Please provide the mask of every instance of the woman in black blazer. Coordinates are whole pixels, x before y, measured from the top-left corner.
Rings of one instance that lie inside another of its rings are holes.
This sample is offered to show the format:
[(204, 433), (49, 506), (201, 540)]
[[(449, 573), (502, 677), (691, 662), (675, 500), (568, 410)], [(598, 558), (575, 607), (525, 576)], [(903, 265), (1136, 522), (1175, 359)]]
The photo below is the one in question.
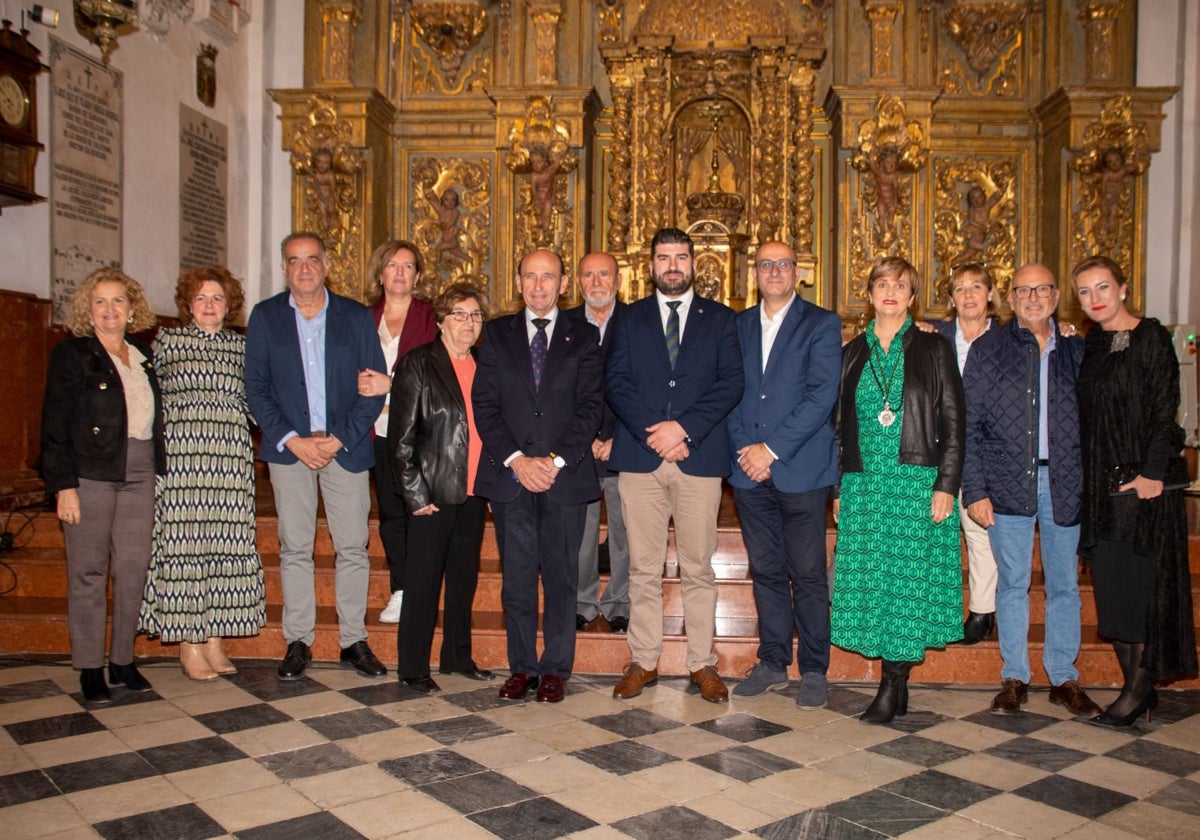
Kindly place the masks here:
[(441, 336), (402, 357), (392, 387), (387, 438), (391, 463), (411, 518), (408, 526), (404, 589), (398, 632), (399, 676), (410, 689), (427, 694), (441, 690), (430, 675), (431, 649), (443, 579), (446, 585), (439, 672), (461, 674), (476, 680), (492, 680), (493, 673), (478, 668), (472, 658), (470, 614), (476, 588), (486, 502), (473, 491), (481, 447), (471, 403), (471, 387), (475, 373), (474, 346), (482, 330), (487, 304), (487, 295), (472, 286), (456, 283), (445, 290), (432, 305)]
[(149, 347), (126, 336), (152, 327), (157, 322), (139, 284), (116, 268), (103, 268), (87, 276), (73, 296), (65, 326), (75, 335), (55, 347), (49, 361), (43, 409), (41, 469), (48, 491), (57, 494), (57, 512), (65, 530), (68, 576), (68, 622), (74, 666), (81, 669), (81, 689), (86, 702), (110, 702), (111, 695), (103, 673), (108, 580), (111, 574), (113, 608), (108, 680), (137, 692), (152, 688), (133, 663), (133, 647), (150, 553), (156, 474), (165, 473), (161, 402)]

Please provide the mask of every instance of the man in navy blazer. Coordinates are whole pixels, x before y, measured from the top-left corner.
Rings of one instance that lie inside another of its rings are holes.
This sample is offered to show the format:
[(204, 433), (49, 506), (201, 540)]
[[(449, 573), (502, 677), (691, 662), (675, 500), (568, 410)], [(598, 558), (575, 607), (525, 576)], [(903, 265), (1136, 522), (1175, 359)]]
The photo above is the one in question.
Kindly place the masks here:
[[(604, 500), (607, 522), (607, 549), (610, 570), (608, 582), (601, 596), (599, 574), (599, 534), (601, 503), (599, 499), (588, 504), (583, 536), (579, 552), (579, 575), (576, 614), (576, 629), (592, 632), (625, 632), (628, 627), (629, 606), (628, 585), (628, 550), (618, 486), (618, 474), (608, 468), (616, 417), (606, 403), (592, 447)], [(577, 281), (584, 303), (563, 313), (568, 316), (595, 326), (599, 332), (602, 360), (607, 356), (614, 322), (620, 318), (626, 305), (616, 298), (620, 282), (619, 267), (613, 255), (603, 252), (594, 252), (586, 255), (579, 263)]]
[(336, 554), (336, 599), (342, 662), (371, 677), (384, 676), (387, 670), (369, 649), (364, 623), (370, 570), (367, 549), (370, 500), (367, 474), (374, 461), (372, 429), (385, 398), (359, 395), (357, 374), (364, 369), (383, 370), (384, 360), (370, 313), (362, 304), (332, 293), (324, 286), (329, 266), (323, 241), (312, 232), (298, 232), (285, 237), (281, 247), (287, 290), (256, 305), (247, 327), (246, 386), (249, 407), (262, 432), (261, 458), (268, 463), (278, 519), (284, 638), (289, 648), (277, 671), (281, 680), (299, 680), (310, 661), (316, 614), (313, 561), (318, 491), (324, 498), (327, 521)]
[(795, 293), (796, 265), (794, 250), (782, 242), (769, 242), (759, 246), (752, 268), (761, 303), (737, 315), (738, 336), (742, 348), (745, 383), (744, 397), (728, 418), (733, 486), (752, 576), (759, 631), (759, 663), (732, 693), (749, 697), (787, 686), (794, 630), (799, 636), (797, 661), (802, 680), (796, 704), (805, 709), (818, 709), (826, 704), (830, 640), (829, 592), (826, 571), (826, 503), (839, 475), (832, 417), (837, 398), (841, 363), (841, 322), (838, 315), (807, 302)]
[(632, 660), (612, 693), (619, 699), (633, 697), (655, 682), (663, 644), (662, 574), (666, 556), (669, 519), (674, 520), (687, 638), (686, 668), (705, 700), (725, 703), (729, 694), (719, 675), (713, 646), (717, 589), (710, 558), (716, 546), (716, 528), (722, 477), (730, 472), (725, 418), (741, 397), (744, 379), (733, 310), (694, 293), (694, 246), (688, 234), (673, 227), (657, 231), (651, 242), (651, 274), (656, 294), (630, 305), (614, 325), (606, 372), (607, 399), (618, 419), (609, 466), (618, 473), (630, 555), (630, 621), (627, 635)]
[[(577, 560), (587, 503), (600, 496), (591, 445), (600, 422), (603, 402), (603, 374), (596, 327), (561, 315), (557, 303), (569, 280), (560, 257), (552, 251), (536, 250), (522, 258), (514, 284), (526, 303), (523, 311), (485, 324), (472, 393), (474, 420), (483, 446), (474, 491), (490, 501), (502, 546), (502, 601), (505, 617), (510, 677), (499, 691), (501, 700), (520, 700), (536, 687), (538, 702), (561, 702), (574, 663), (576, 626), (574, 618), (578, 570)], [(544, 591), (543, 653), (537, 654), (538, 574)]]

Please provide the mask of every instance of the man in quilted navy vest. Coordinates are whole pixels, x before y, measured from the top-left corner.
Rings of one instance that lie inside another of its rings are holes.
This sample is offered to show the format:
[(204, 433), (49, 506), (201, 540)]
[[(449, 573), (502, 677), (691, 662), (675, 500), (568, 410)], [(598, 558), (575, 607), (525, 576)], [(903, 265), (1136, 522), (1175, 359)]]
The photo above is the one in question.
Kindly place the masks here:
[(1082, 484), (1076, 381), (1083, 352), (1083, 339), (1063, 335), (1053, 317), (1060, 295), (1054, 276), (1044, 265), (1028, 264), (1013, 274), (1009, 300), (1015, 316), (1008, 325), (985, 332), (972, 346), (963, 372), (967, 431), (962, 492), (970, 517), (987, 529), (999, 572), (996, 613), (1002, 659), (1002, 688), (991, 704), (992, 714), (1016, 714), (1025, 703), (1031, 674), (1028, 651), (1028, 591), (1031, 579), (1034, 526), (1038, 525), (1046, 600), (1045, 637), (1043, 664), (1051, 683), (1050, 702), (1064, 706), (1077, 716), (1098, 714), (1100, 710), (1079, 685), (1075, 663), (1080, 647), (1080, 603), (1077, 560)]

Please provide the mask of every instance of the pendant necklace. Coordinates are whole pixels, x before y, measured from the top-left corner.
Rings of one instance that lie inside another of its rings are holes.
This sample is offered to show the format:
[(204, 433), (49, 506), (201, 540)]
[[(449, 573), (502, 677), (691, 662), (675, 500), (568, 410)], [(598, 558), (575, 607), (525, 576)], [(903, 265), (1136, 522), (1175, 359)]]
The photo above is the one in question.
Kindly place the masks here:
[(884, 406), (877, 416), (878, 423), (885, 428), (892, 426), (896, 421), (896, 413), (891, 409), (889, 396), (891, 386), (902, 359), (902, 353), (898, 351), (887, 378), (886, 383), (882, 381), (875, 367), (873, 354), (869, 361), (869, 365), (874, 379), (884, 399)]

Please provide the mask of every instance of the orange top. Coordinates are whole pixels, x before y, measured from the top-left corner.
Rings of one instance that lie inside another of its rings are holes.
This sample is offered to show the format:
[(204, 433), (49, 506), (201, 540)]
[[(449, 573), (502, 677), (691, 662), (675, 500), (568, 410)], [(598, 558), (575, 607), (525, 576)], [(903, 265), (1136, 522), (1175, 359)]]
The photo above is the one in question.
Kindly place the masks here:
[(459, 385), (463, 395), (466, 409), (468, 433), (467, 495), (474, 495), (474, 487), (478, 465), (482, 449), (481, 441), (476, 429), (471, 398), (472, 386), (476, 368), (476, 363), (473, 357), (469, 356), (465, 359), (451, 359)]

